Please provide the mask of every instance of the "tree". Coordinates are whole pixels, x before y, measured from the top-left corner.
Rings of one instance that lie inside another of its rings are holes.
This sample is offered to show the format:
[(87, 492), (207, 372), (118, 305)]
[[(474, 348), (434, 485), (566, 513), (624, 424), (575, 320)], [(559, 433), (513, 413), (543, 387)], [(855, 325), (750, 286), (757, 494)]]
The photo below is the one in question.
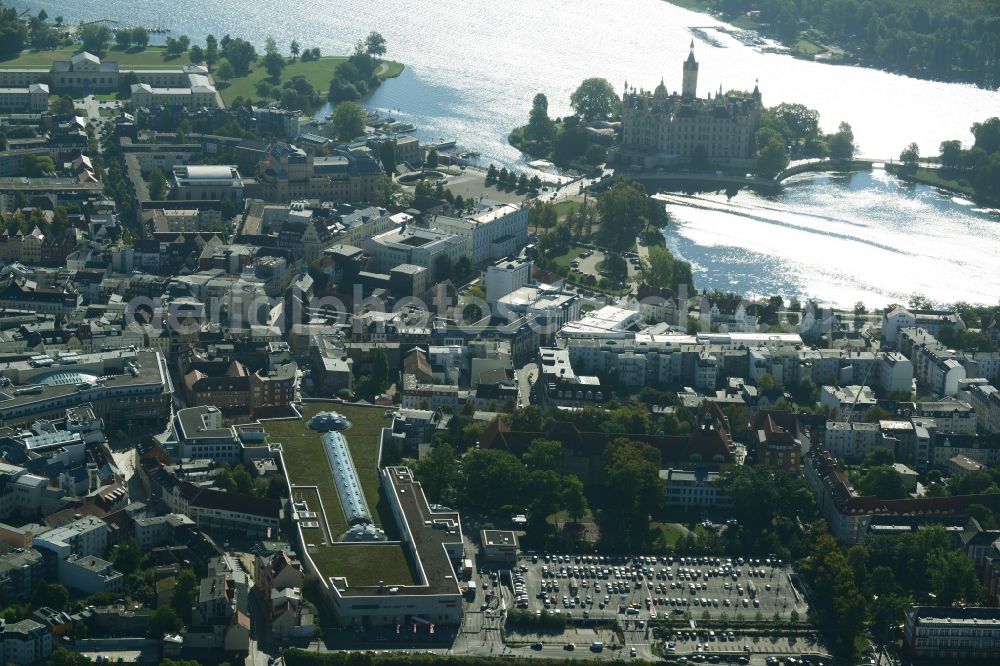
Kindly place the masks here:
[(290, 53), (293, 59), (298, 57), (300, 53), (300, 46), (299, 42), (293, 39), (290, 45)]
[(18, 54), (25, 48), (28, 38), (28, 26), (20, 17), (16, 8), (0, 6), (0, 55), (11, 56)]
[(607, 150), (604, 146), (594, 143), (589, 145), (585, 154), (584, 158), (587, 164), (593, 167), (596, 167), (605, 162), (607, 155)]
[(116, 44), (123, 49), (127, 49), (132, 43), (132, 33), (130, 29), (122, 29), (117, 31), (116, 31), (114, 36)]
[(221, 60), (215, 70), (215, 76), (221, 80), (227, 82), (235, 77), (235, 72), (233, 67), (228, 60)]
[(884, 466), (891, 466), (895, 461), (895, 456), (892, 450), (886, 447), (878, 447), (871, 452), (863, 461), (863, 466), (867, 467)]
[(507, 510), (522, 505), (522, 491), (525, 481), (525, 467), (518, 458), (509, 452), (496, 449), (472, 449), (463, 460), (463, 470), (465, 474), (465, 486), (462, 493), (463, 503), (475, 509), (492, 513)]
[(149, 31), (143, 27), (137, 27), (132, 30), (132, 36), (131, 40), (133, 44), (143, 49), (147, 48), (150, 38)]
[(841, 122), (837, 132), (831, 136), (829, 141), (830, 157), (836, 160), (841, 160), (852, 159), (856, 149), (852, 127), (847, 122)]
[(111, 561), (115, 569), (125, 575), (132, 574), (139, 570), (144, 558), (143, 552), (134, 539), (130, 538), (120, 543), (113, 548), (111, 552)]
[(644, 188), (640, 183), (623, 178), (616, 181), (614, 185), (600, 193), (598, 197), (598, 207), (602, 220), (603, 234), (611, 247), (620, 248), (630, 246), (636, 236), (646, 227), (660, 228), (666, 225), (668, 219), (662, 203), (648, 197)]
[(184, 51), (182, 44), (179, 40), (172, 37), (168, 37), (165, 43), (165, 55), (169, 57), (179, 57)]
[(639, 443), (623, 438), (614, 439), (606, 448), (604, 464), (608, 491), (608, 508), (620, 526), (625, 540), (631, 547), (639, 548), (645, 545), (648, 538), (648, 515), (656, 511), (663, 501), (663, 484), (659, 476), (661, 458), (658, 450), (647, 444)]
[(229, 40), (228, 45), (223, 48), (223, 52), (226, 58), (232, 66), (236, 76), (241, 77), (249, 73), (251, 64), (256, 60), (257, 56), (256, 51), (252, 44), (240, 38)]
[(189, 57), (191, 62), (197, 64), (205, 62), (205, 52), (203, 48), (199, 45), (194, 45), (190, 48)]
[(877, 405), (876, 405), (865, 411), (864, 420), (867, 423), (876, 423), (880, 421), (890, 419), (892, 415), (885, 409)]
[(73, 115), (75, 112), (75, 106), (72, 98), (63, 94), (62, 96), (53, 97), (50, 101), (50, 109), (53, 114), (58, 116)]
[(550, 141), (553, 137), (555, 133), (555, 126), (548, 114), (548, 101), (546, 95), (539, 93), (534, 96), (531, 110), (529, 114), (529, 120), (525, 130), (525, 138), (535, 141), (544, 142)]
[(364, 51), (367, 55), (378, 58), (384, 56), (387, 50), (386, 45), (386, 40), (380, 33), (373, 31), (365, 38), (364, 45)]
[(627, 279), (628, 269), (628, 265), (625, 259), (622, 255), (615, 253), (608, 253), (604, 261), (603, 268), (608, 274), (608, 279), (616, 283), (622, 283)]
[(191, 620), (193, 607), (197, 599), (198, 591), (198, 580), (193, 570), (189, 568), (185, 568), (177, 574), (171, 606), (172, 608), (185, 624), (189, 624)]
[(522, 460), (529, 472), (542, 470), (555, 471), (559, 469), (562, 456), (562, 446), (560, 442), (554, 440), (536, 439), (530, 443), (527, 450), (522, 456)]
[(205, 58), (206, 65), (211, 68), (218, 60), (219, 56), (218, 45), (218, 41), (211, 33), (206, 37)]
[(102, 53), (107, 43), (111, 40), (112, 36), (111, 30), (105, 25), (101, 23), (87, 23), (79, 29), (78, 35), (86, 51), (97, 53)]
[(162, 639), (165, 634), (178, 632), (183, 626), (183, 621), (173, 607), (166, 606), (158, 609), (150, 618), (148, 632), (149, 637), (157, 640)]
[(828, 627), (835, 640), (835, 649), (842, 654), (853, 654), (855, 639), (864, 628), (867, 612), (865, 597), (858, 588), (853, 571), (843, 550), (829, 534), (815, 531), (809, 540), (811, 544), (808, 557), (802, 562), (801, 570), (809, 582), (815, 602), (810, 609), (820, 626)]
[[(765, 123), (788, 129), (785, 137), (788, 143), (795, 143), (819, 136), (819, 112), (797, 103), (781, 103), (775, 107), (765, 110)], [(771, 118), (774, 122), (768, 122)]]
[(47, 174), (51, 174), (55, 173), (55, 164), (51, 156), (45, 155), (40, 156), (26, 155), (21, 159), (21, 170), (23, 174), (28, 177), (38, 177)]
[(272, 80), (277, 81), (280, 77), (285, 65), (285, 60), (277, 50), (276, 41), (269, 36), (266, 41), (265, 54), (263, 61), (265, 68)]
[(447, 443), (434, 446), (428, 454), (415, 464), (415, 473), (427, 497), (431, 502), (444, 503), (455, 501), (455, 491), (461, 480), (461, 473), (457, 464), (455, 450)]
[(374, 198), (376, 203), (381, 206), (389, 206), (394, 205), (397, 199), (402, 194), (402, 189), (398, 183), (392, 178), (390, 174), (381, 174), (376, 181), (374, 190), (375, 190)]
[(167, 189), (167, 179), (162, 169), (156, 166), (150, 173), (149, 195), (152, 200), (162, 200), (165, 198)]
[(575, 475), (570, 474), (563, 477), (560, 501), (561, 505), (566, 511), (571, 520), (578, 521), (589, 512), (588, 502), (582, 481)]
[(974, 148), (981, 149), (987, 154), (992, 154), (1000, 151), (1000, 117), (992, 117), (982, 123), (978, 122), (973, 124), (971, 130), (975, 138)]
[(581, 118), (588, 121), (604, 120), (620, 112), (620, 101), (617, 94), (611, 84), (605, 78), (588, 78), (582, 82), (578, 88), (571, 94), (570, 103), (576, 114)]
[(907, 495), (903, 482), (902, 475), (889, 465), (879, 465), (868, 470), (868, 472), (857, 481), (856, 488), (865, 495), (877, 497), (881, 499), (904, 499)]
[(431, 169), (436, 169), (439, 161), (439, 157), (436, 149), (432, 148), (428, 151), (425, 162), (427, 167)]
[(983, 588), (978, 578), (972, 561), (962, 550), (941, 550), (932, 555), (932, 561), (928, 563), (927, 572), (930, 579), (930, 587), (936, 598), (935, 603), (944, 606), (951, 606), (957, 602), (962, 602), (975, 606), (980, 605), (983, 600)]
[(69, 651), (61, 647), (57, 647), (48, 658), (46, 662), (47, 666), (90, 666), (93, 662), (90, 658), (83, 654)]
[(231, 196), (227, 194), (220, 199), (219, 206), (219, 210), (221, 218), (226, 221), (231, 220), (236, 213), (236, 209), (235, 204)]
[(68, 590), (63, 586), (57, 583), (49, 583), (43, 580), (36, 589), (32, 597), (31, 608), (36, 610), (43, 607), (48, 607), (58, 611), (65, 611), (69, 598)]
[(789, 156), (787, 148), (784, 142), (775, 137), (771, 137), (765, 146), (759, 150), (757, 157), (757, 171), (759, 175), (769, 178), (773, 178), (788, 166)]
[(343, 141), (349, 141), (363, 134), (366, 124), (367, 119), (364, 110), (359, 104), (352, 102), (344, 102), (337, 105), (332, 118), (338, 140)]
[(962, 151), (961, 142), (958, 140), (947, 140), (941, 142), (939, 150), (941, 163), (944, 168), (957, 169), (961, 164)]
[(902, 163), (909, 168), (916, 168), (919, 158), (919, 146), (915, 143), (911, 142), (900, 154), (899, 158)]

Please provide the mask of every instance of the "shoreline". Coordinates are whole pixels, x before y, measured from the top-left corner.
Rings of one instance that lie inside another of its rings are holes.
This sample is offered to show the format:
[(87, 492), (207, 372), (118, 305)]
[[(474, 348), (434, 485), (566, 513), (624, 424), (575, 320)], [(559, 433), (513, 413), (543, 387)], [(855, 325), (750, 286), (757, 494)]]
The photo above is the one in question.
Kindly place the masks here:
[[(831, 41), (819, 42), (814, 35), (802, 34), (813, 30), (800, 32), (795, 42), (789, 43), (780, 37), (766, 35), (762, 30), (764, 24), (757, 23), (744, 15), (728, 16), (717, 10), (705, 0), (663, 0), (664, 2), (689, 11), (707, 16), (737, 30), (751, 31), (778, 43), (787, 50), (784, 54), (802, 61), (839, 66), (857, 67), (906, 77), (921, 81), (963, 85), (970, 85), (987, 90), (996, 90), (1000, 88), (984, 86), (975, 81), (952, 78), (944, 78), (920, 76), (918, 71), (909, 71), (877, 65), (864, 58), (856, 56), (846, 58), (848, 46)], [(806, 52), (798, 46), (804, 41), (819, 50), (813, 53)], [(816, 57), (829, 53), (832, 57)]]

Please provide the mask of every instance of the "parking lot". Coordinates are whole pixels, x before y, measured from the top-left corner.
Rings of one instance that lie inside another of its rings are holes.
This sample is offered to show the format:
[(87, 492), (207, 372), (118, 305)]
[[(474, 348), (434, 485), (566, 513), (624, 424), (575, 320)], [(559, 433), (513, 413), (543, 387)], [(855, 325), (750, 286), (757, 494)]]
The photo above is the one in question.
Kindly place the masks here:
[(704, 630), (680, 630), (670, 633), (664, 646), (664, 653), (668, 656), (686, 656), (692, 661), (697, 662), (720, 663), (712, 655), (736, 657), (755, 654), (782, 655), (781, 659), (788, 661), (786, 655), (823, 654), (827, 651), (816, 636), (772, 636), (746, 635), (736, 630), (716, 631)]
[(804, 619), (807, 606), (790, 582), (791, 569), (776, 560), (732, 558), (636, 557), (632, 558), (570, 555), (539, 555), (522, 558), (505, 583), (513, 590), (513, 606), (540, 614), (543, 610), (564, 615), (572, 622), (620, 619), (625, 628), (643, 629), (644, 622), (671, 618), (694, 620), (725, 617), (733, 621), (771, 621), (776, 613), (787, 620), (793, 609)]
[[(571, 269), (580, 273), (592, 275), (596, 277), (603, 277), (607, 274), (600, 270), (598, 266), (605, 260), (606, 256), (605, 252), (597, 249), (588, 249), (581, 253), (571, 264)], [(638, 272), (639, 264), (638, 255), (630, 253), (625, 257), (628, 274), (628, 279), (632, 280)]]

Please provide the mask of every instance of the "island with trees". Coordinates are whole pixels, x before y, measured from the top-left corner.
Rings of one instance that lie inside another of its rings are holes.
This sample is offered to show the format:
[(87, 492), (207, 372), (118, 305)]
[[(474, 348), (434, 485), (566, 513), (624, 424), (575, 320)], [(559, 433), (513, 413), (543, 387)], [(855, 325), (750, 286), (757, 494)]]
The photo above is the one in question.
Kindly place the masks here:
[(899, 164), (888, 167), (896, 174), (904, 179), (937, 187), (975, 198), (982, 202), (993, 205), (1000, 203), (1000, 117), (994, 116), (984, 121), (974, 123), (970, 129), (974, 139), (972, 147), (965, 149), (957, 138), (940, 142), (937, 156), (922, 156), (920, 145), (911, 142), (899, 155)]

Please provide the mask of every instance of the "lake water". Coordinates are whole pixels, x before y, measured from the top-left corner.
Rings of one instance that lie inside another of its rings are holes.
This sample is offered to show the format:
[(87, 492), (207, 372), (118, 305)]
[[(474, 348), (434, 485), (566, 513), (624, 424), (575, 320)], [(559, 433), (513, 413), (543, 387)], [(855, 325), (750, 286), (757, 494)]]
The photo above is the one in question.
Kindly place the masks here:
[[(752, 87), (757, 79), (766, 105), (795, 101), (820, 110), (822, 127), (831, 132), (841, 120), (852, 123), (862, 156), (894, 157), (912, 140), (931, 154), (942, 140), (956, 138), (971, 144), (970, 124), (1000, 112), (1000, 93), (963, 85), (924, 81), (863, 68), (831, 66), (758, 51), (712, 29), (718, 21), (657, 0), (511, 0), (501, 3), (442, 0), (417, 5), (399, 0), (203, 0), (197, 3), (171, 0), (8, 0), (8, 6), (40, 8), (71, 21), (116, 18), (128, 24), (162, 25), (198, 40), (208, 33), (242, 36), (260, 45), (272, 35), (284, 50), (294, 38), (304, 47), (319, 46), (326, 54), (345, 53), (370, 30), (378, 30), (388, 39), (388, 56), (408, 66), (401, 77), (382, 86), (367, 103), (417, 125), (421, 139), (456, 138), (461, 149), (480, 151), (485, 161), (523, 166), (523, 157), (505, 142), (509, 130), (525, 121), (534, 93), (547, 93), (552, 115), (567, 113), (569, 94), (583, 78), (606, 76), (615, 86), (653, 87), (663, 78), (671, 91), (680, 88), (681, 66), (695, 27), (707, 28), (717, 46), (696, 39), (696, 55), (700, 63), (699, 92)], [(929, 268), (915, 257), (955, 261), (961, 244), (974, 244), (971, 254), (997, 248), (996, 218), (959, 205), (927, 188), (907, 188), (877, 176), (854, 176), (846, 184), (826, 177), (795, 180), (777, 201), (741, 193), (730, 205), (759, 209), (755, 217), (788, 216), (792, 207), (801, 212), (785, 243), (747, 233), (727, 236), (729, 246), (713, 236), (703, 218), (715, 214), (692, 208), (683, 221), (677, 249), (707, 269), (698, 286), (739, 288), (762, 293), (781, 286), (837, 302), (854, 302), (859, 294), (878, 302), (895, 299), (910, 279), (931, 298), (996, 302), (1000, 295), (1000, 279), (995, 270), (966, 281), (969, 272)], [(841, 274), (829, 267), (810, 271), (808, 280), (794, 279), (788, 271), (830, 261), (804, 244), (812, 224), (837, 231), (813, 230), (811, 238), (836, 239), (841, 249), (866, 250), (865, 260), (848, 254)], [(911, 277), (890, 279), (894, 270), (862, 270), (866, 265), (896, 266), (906, 254)], [(867, 230), (865, 240), (846, 240), (859, 225)], [(917, 209), (922, 217), (919, 222), (908, 216)], [(907, 236), (899, 240), (892, 230), (904, 230)]]
[(848, 174), (806, 174), (794, 177), (780, 194), (764, 195), (744, 190), (731, 199), (723, 194), (662, 194), (675, 223), (665, 233), (670, 249), (691, 262), (697, 287), (766, 296), (776, 294), (816, 298), (822, 302), (847, 307), (860, 300), (873, 307), (907, 300), (917, 292), (938, 303), (996, 303), (1000, 297), (1000, 212), (976, 207), (973, 203), (926, 186), (907, 183), (881, 170)]

